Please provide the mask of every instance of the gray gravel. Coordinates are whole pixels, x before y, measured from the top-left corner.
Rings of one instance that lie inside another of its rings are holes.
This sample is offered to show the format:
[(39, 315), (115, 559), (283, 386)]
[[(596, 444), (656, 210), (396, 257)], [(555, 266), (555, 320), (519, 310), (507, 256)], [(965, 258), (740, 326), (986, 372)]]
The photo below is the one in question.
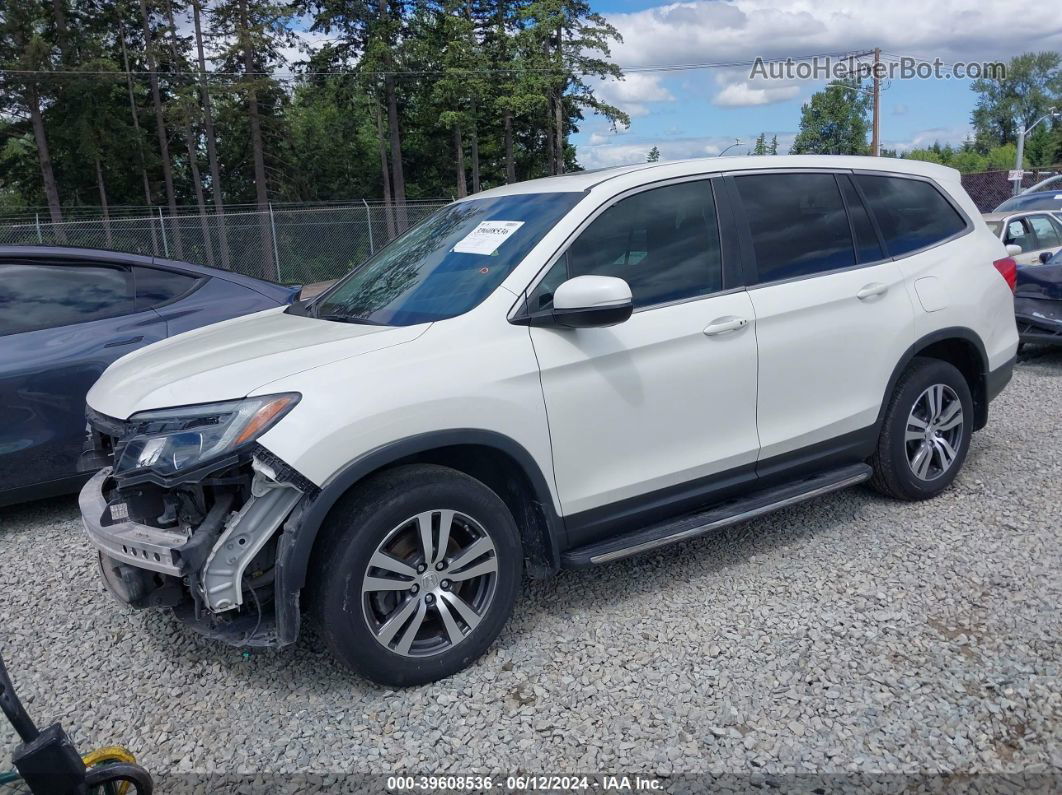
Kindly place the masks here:
[[(1062, 767), (1061, 611), (1062, 351), (1021, 364), (1009, 389), (992, 407), (991, 425), (976, 436), (963, 473), (951, 491), (931, 502), (903, 505), (854, 488), (700, 540), (606, 567), (527, 584), (513, 620), (484, 659), (446, 682), (401, 692), (380, 688), (347, 673), (308, 635), (293, 650), (248, 654), (201, 639), (164, 614), (133, 611), (103, 593), (71, 498), (0, 510), (0, 642), (16, 684), (40, 722), (62, 719), (83, 749), (110, 742), (126, 743), (151, 770), (255, 772), (593, 772), (938, 772), (1055, 771)], [(12, 748), (15, 736), (0, 725), (0, 749)]]

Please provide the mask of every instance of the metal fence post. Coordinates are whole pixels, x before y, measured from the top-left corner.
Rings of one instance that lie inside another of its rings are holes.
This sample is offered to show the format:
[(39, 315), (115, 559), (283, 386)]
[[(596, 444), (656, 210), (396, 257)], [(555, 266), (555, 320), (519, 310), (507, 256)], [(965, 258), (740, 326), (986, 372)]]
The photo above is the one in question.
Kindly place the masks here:
[(372, 227), (372, 223), (369, 205), (363, 197), (363, 203), (365, 207), (370, 249), (370, 255), (374, 255), (374, 243)]
[(274, 215), (271, 201), (268, 205), (274, 255), (274, 259), (278, 281), (282, 281), (281, 270), (281, 265), (279, 255)]
[(36, 213), (36, 229), (38, 237), (39, 244), (43, 244), (43, 241), (39, 216), (39, 213)]
[(160, 225), (164, 247), (164, 256), (169, 258), (168, 241), (166, 233), (165, 224), (161, 207), (158, 207)]

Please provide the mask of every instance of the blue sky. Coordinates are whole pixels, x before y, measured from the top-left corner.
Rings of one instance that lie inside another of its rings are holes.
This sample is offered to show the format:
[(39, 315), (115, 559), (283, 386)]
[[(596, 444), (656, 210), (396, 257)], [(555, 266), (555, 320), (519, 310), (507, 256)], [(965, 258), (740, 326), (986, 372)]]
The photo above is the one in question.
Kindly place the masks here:
[[(1056, 3), (1011, 0), (1004, 4), (975, 3), (970, 0), (891, 0), (887, 3), (857, 3), (853, 0), (711, 0), (666, 4), (642, 0), (592, 0), (592, 5), (619, 29), (625, 41), (613, 49), (612, 59), (622, 66), (644, 67), (675, 63), (723, 62), (822, 53), (841, 53), (880, 47), (886, 52), (946, 62), (1005, 60), (1029, 50), (1062, 50), (1062, 17)], [(667, 72), (631, 72), (625, 81), (596, 84), (599, 95), (626, 110), (633, 117), (629, 129), (612, 132), (603, 118), (589, 116), (574, 139), (580, 163), (587, 168), (642, 161), (652, 145), (659, 148), (664, 159), (713, 155), (739, 137), (746, 144), (729, 150), (742, 155), (760, 131), (777, 135), (783, 152), (797, 130), (801, 106), (825, 81), (748, 81), (748, 67)], [(970, 114), (976, 98), (966, 79), (901, 80), (886, 82), (882, 95), (882, 140), (885, 147), (904, 149), (940, 142), (959, 143), (968, 135)]]

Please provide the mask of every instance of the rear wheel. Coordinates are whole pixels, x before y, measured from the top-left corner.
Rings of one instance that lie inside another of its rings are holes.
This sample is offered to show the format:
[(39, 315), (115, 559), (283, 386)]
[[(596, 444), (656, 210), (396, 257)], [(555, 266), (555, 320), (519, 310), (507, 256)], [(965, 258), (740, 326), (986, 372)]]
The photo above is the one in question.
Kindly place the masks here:
[(940, 360), (917, 357), (899, 379), (887, 408), (876, 452), (870, 462), (874, 471), (870, 484), (881, 493), (903, 500), (919, 500), (936, 496), (953, 482), (965, 459), (969, 446), (973, 420), (973, 407), (969, 386), (961, 372), (951, 364)]
[(507, 507), (496, 494), (480, 482), (455, 470), (433, 465), (411, 465), (397, 468), (375, 477), (337, 505), (325, 529), (326, 539), (315, 559), (317, 586), (311, 593), (312, 608), (326, 643), (342, 662), (371, 679), (389, 685), (413, 685), (437, 680), (464, 668), (483, 653), (500, 632), (512, 609), (520, 582), (522, 555), (518, 531)]

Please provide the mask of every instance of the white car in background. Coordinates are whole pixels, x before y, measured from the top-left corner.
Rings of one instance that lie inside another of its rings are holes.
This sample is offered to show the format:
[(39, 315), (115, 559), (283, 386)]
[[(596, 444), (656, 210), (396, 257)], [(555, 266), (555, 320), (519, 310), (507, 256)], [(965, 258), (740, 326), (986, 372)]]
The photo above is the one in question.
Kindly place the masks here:
[(1055, 213), (1048, 211), (1028, 211), (1026, 212), (997, 212), (984, 214), (983, 218), (991, 231), (996, 234), (1007, 248), (1008, 252), (1019, 265), (1039, 265), (1062, 248), (1062, 222)]
[(238, 645), (283, 646), (295, 642), (304, 605), (326, 644), (342, 662), (379, 682), (405, 686), (449, 676), (478, 658), (497, 637), (514, 606), (525, 567), (534, 576), (601, 564), (697, 536), (862, 481), (901, 501), (931, 498), (952, 484), (993, 399), (1010, 380), (1018, 339), (1012, 304), (1017, 265), (985, 225), (954, 170), (918, 161), (828, 156), (776, 156), (652, 163), (553, 177), (495, 188), (457, 201), (405, 233), (314, 300), (206, 327), (142, 349), (112, 364), (88, 394), (92, 457), (104, 467), (81, 492), (81, 512), (107, 587), (128, 605), (167, 608), (206, 635)]

